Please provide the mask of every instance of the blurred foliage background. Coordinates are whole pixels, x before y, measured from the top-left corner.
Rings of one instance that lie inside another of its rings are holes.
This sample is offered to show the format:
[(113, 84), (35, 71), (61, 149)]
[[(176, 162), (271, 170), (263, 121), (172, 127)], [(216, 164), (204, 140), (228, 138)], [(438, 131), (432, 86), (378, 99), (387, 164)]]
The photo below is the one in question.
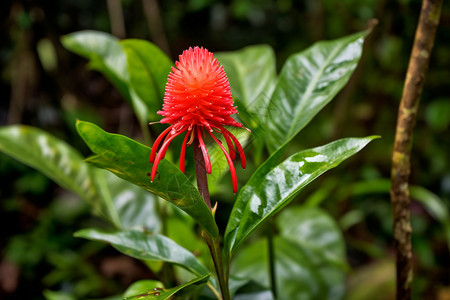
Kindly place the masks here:
[[(317, 146), (341, 137), (380, 134), (382, 138), (337, 169), (321, 177), (300, 194), (296, 202), (318, 202), (339, 222), (345, 237), (350, 268), (348, 272), (348, 299), (392, 299), (395, 290), (389, 186), (391, 157), (398, 106), (421, 4), (420, 0), (347, 0), (341, 1), (321, 0), (192, 0), (92, 1), (88, 0), (36, 1), (2, 1), (0, 12), (0, 91), (3, 96), (0, 102), (0, 125), (21, 123), (39, 127), (66, 141), (88, 155), (89, 151), (76, 133), (74, 125), (76, 118), (94, 122), (106, 130), (141, 139), (141, 133), (132, 110), (102, 75), (87, 69), (86, 60), (64, 49), (60, 41), (61, 36), (75, 31), (90, 29), (112, 33), (121, 38), (141, 38), (154, 42), (175, 60), (180, 52), (190, 46), (201, 45), (212, 51), (236, 50), (248, 45), (266, 43), (275, 49), (279, 67), (289, 55), (303, 49), (320, 40), (336, 38), (366, 29), (374, 17), (379, 22), (366, 42), (362, 60), (350, 82), (331, 104), (322, 111), (291, 145), (291, 151)], [(64, 291), (79, 299), (104, 297), (122, 292), (134, 280), (153, 277), (151, 272), (142, 264), (98, 243), (90, 242), (72, 237), (74, 231), (100, 221), (91, 215), (87, 204), (65, 191), (36, 171), (2, 154), (0, 158), (0, 227), (0, 299), (65, 299), (54, 291)], [(414, 186), (412, 212), (415, 279), (413, 289), (414, 299), (450, 299), (450, 224), (448, 214), (450, 198), (450, 5), (446, 0), (422, 98), (414, 138), (411, 181)], [(227, 222), (225, 216), (217, 216), (219, 224)]]

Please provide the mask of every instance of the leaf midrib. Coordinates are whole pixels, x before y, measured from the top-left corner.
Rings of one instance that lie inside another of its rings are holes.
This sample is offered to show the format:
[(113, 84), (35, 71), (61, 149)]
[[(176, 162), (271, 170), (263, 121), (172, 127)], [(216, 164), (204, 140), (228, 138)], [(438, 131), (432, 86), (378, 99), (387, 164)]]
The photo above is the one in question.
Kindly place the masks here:
[(156, 99), (162, 99), (162, 96), (159, 90), (159, 88), (155, 77), (146, 64), (144, 59), (140, 54), (139, 52), (135, 50), (132, 46), (128, 45), (127, 45), (123, 47), (128, 47), (139, 59), (145, 71), (148, 75), (154, 87), (154, 93), (156, 97)]
[(293, 131), (299, 131), (295, 127), (295, 125), (303, 115), (300, 113), (304, 108), (307, 102), (303, 99), (308, 99), (312, 93), (323, 73), (325, 69), (331, 62), (335, 57), (339, 51), (348, 44), (342, 44), (341, 46), (334, 49), (331, 54), (325, 61), (320, 68), (313, 77), (308, 86), (306, 91), (300, 99), (300, 104), (295, 110), (295, 116), (287, 134), (287, 140), (296, 133)]

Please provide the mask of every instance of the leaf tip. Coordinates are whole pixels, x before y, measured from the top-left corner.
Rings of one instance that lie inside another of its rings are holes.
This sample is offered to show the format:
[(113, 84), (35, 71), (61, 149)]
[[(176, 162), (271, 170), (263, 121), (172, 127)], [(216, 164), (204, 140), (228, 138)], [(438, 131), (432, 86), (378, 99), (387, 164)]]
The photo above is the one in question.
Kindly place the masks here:
[(380, 139), (383, 137), (381, 135), (372, 135), (367, 138), (370, 138), (371, 140)]
[(84, 229), (80, 229), (82, 230), (79, 230), (73, 233), (73, 236), (77, 238), (81, 238), (84, 237), (83, 234)]

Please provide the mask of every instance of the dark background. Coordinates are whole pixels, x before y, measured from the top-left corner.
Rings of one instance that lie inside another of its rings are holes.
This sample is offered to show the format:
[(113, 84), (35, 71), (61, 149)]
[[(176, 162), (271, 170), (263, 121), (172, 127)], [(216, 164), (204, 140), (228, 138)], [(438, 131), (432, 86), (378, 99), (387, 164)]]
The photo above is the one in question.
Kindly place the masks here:
[[(67, 0), (61, 1), (2, 1), (0, 5), (0, 125), (27, 124), (41, 128), (66, 141), (88, 156), (89, 152), (74, 130), (76, 118), (95, 122), (109, 132), (116, 132), (139, 139), (141, 135), (133, 111), (101, 74), (88, 70), (86, 60), (64, 49), (59, 41), (62, 35), (81, 30), (90, 29), (112, 33), (122, 38), (137, 38), (149, 40), (160, 46), (174, 61), (182, 50), (195, 45), (203, 46), (212, 51), (236, 50), (248, 45), (266, 43), (275, 49), (279, 69), (289, 55), (299, 51), (322, 39), (333, 39), (366, 29), (370, 20), (376, 18), (379, 22), (366, 42), (361, 62), (347, 86), (312, 122), (297, 138), (291, 147), (295, 149), (317, 146), (341, 137), (377, 134), (383, 136), (337, 170), (322, 177), (300, 195), (297, 204), (325, 189), (330, 195), (322, 205), (341, 224), (348, 249), (349, 271), (349, 294), (356, 299), (391, 299), (393, 294), (394, 282), (390, 202), (388, 194), (371, 192), (364, 188), (359, 194), (352, 189), (356, 182), (376, 182), (390, 177), (390, 164), (397, 112), (421, 3), (417, 0), (347, 0), (341, 1), (321, 0), (235, 0), (231, 1), (207, 0), (121, 1), (121, 11), (117, 6), (118, 1)], [(121, 293), (135, 279), (152, 277), (145, 267), (107, 247), (71, 237), (73, 231), (99, 221), (92, 217), (87, 205), (37, 172), (2, 154), (0, 158), (0, 299), (44, 299), (43, 290), (65, 290), (80, 299), (100, 297)], [(450, 5), (446, 0), (421, 101), (414, 139), (411, 183), (427, 189), (437, 195), (448, 210), (450, 202)], [(412, 211), (415, 276), (413, 290), (415, 299), (450, 299), (450, 273), (449, 252), (450, 236), (446, 236), (442, 226), (420, 202), (413, 201)], [(355, 297), (362, 291), (373, 293), (359, 298)]]

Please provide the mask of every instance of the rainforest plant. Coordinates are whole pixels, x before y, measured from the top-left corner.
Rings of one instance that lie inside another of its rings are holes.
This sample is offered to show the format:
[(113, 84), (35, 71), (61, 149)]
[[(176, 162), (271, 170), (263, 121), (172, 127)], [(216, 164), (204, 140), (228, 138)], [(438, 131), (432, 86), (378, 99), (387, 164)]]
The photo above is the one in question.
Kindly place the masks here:
[[(75, 236), (108, 243), (121, 252), (145, 262), (159, 278), (137, 282), (116, 299), (167, 299), (173, 297), (195, 299), (315, 299), (343, 299), (346, 267), (344, 242), (338, 226), (327, 213), (314, 204), (286, 207), (312, 181), (362, 149), (376, 137), (344, 138), (313, 149), (293, 149), (288, 145), (311, 120), (345, 85), (358, 64), (367, 32), (358, 33), (335, 40), (320, 42), (288, 58), (277, 76), (274, 53), (268, 45), (251, 46), (235, 52), (213, 53), (202, 47), (195, 46), (184, 51), (175, 64), (156, 46), (144, 40), (119, 40), (101, 32), (84, 31), (67, 35), (61, 40), (66, 48), (88, 59), (90, 67), (104, 74), (133, 108), (142, 130), (143, 144), (122, 135), (109, 133), (92, 123), (78, 120), (76, 130), (94, 154), (85, 159), (71, 146), (39, 129), (20, 125), (0, 128), (0, 150), (37, 169), (65, 188), (76, 193), (92, 205), (93, 212), (110, 223), (109, 228), (89, 228), (76, 231)], [(215, 219), (218, 215), (227, 221), (225, 228), (219, 228)], [(234, 164), (238, 159), (244, 171), (237, 170)], [(179, 151), (178, 168), (175, 164), (177, 156), (170, 153)], [(229, 170), (231, 175), (231, 186), (226, 175)], [(222, 209), (228, 205), (232, 207), (231, 212)]]

